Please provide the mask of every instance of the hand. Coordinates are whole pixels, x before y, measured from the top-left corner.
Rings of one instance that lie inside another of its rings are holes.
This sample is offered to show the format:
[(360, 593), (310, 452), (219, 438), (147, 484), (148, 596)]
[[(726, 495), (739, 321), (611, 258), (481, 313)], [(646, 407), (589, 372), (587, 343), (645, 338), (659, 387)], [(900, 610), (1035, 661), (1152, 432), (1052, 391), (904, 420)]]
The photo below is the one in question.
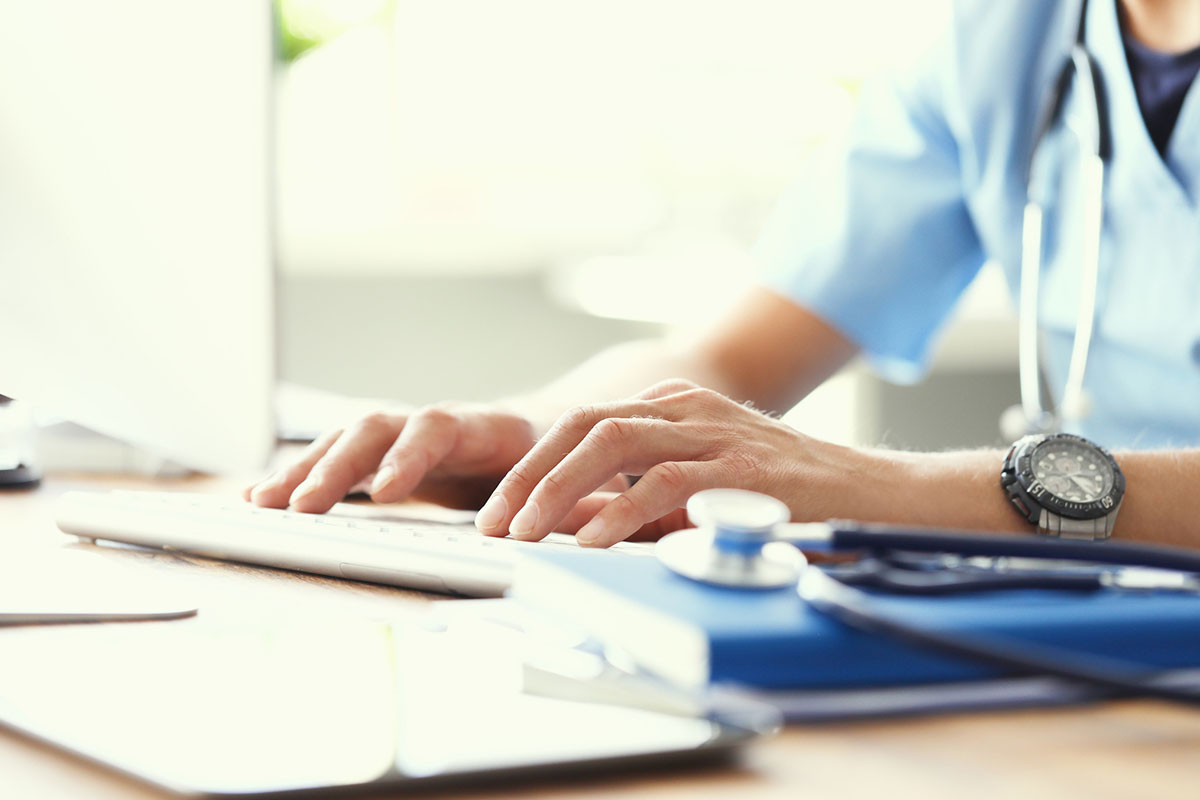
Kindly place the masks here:
[[(842, 478), (847, 468), (838, 456), (852, 451), (809, 438), (780, 422), (717, 393), (681, 380), (658, 385), (627, 401), (573, 409), (562, 416), (549, 432), (513, 467), (476, 518), (476, 525), (484, 534), (531, 540), (541, 539), (551, 531), (575, 528), (582, 508), (592, 506), (595, 513), (576, 533), (579, 543), (603, 548), (625, 539), (648, 524), (669, 520), (678, 528), (685, 522), (681, 511), (690, 495), (703, 489), (721, 487), (755, 489), (782, 499), (799, 519), (824, 518), (820, 500), (831, 477)], [(591, 493), (619, 474), (642, 476), (635, 484), (598, 507)]]
[(258, 505), (279, 508), (290, 506), (300, 512), (323, 513), (357, 487), (368, 487), (374, 501), (393, 502), (412, 496), (458, 508), (478, 508), (504, 474), (527, 452), (536, 440), (531, 422), (518, 415), (495, 407), (459, 404), (438, 404), (409, 414), (381, 412), (373, 413), (347, 429), (332, 432), (313, 442), (295, 462), (244, 490), (244, 498)]

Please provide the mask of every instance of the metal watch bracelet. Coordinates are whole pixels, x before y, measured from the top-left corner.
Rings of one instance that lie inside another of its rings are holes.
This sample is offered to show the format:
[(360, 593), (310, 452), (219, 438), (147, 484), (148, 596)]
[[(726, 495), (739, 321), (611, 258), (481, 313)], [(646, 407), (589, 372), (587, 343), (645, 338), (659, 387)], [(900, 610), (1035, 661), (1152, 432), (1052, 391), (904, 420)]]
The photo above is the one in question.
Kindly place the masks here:
[(1104, 540), (1111, 537), (1116, 514), (1110, 514), (1100, 518), (1092, 519), (1070, 519), (1053, 513), (1042, 508), (1037, 525), (1039, 533), (1055, 537), (1088, 540)]

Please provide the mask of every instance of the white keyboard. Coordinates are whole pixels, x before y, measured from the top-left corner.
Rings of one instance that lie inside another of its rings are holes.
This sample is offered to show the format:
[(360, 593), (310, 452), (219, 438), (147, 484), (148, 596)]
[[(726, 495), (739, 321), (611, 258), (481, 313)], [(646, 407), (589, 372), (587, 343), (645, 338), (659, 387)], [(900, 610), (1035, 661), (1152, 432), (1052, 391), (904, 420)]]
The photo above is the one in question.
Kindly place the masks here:
[[(514, 560), (526, 548), (579, 547), (572, 536), (554, 533), (538, 543), (482, 536), (461, 512), (447, 512), (443, 521), (405, 515), (403, 508), (338, 504), (329, 513), (318, 515), (260, 508), (228, 496), (169, 492), (115, 492), (69, 492), (59, 501), (55, 519), (61, 531), (91, 540), (103, 539), (236, 561), (424, 590), (475, 597), (500, 596), (510, 585)], [(623, 543), (613, 549), (650, 556), (654, 549), (649, 543)]]

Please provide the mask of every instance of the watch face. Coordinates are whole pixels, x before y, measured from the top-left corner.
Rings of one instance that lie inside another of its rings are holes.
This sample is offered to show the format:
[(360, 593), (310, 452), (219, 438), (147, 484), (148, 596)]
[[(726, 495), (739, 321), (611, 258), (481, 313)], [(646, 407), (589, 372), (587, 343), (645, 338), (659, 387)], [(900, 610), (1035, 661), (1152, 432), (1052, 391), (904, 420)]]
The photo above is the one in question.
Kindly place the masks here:
[(1065, 438), (1051, 438), (1038, 445), (1031, 455), (1030, 467), (1034, 478), (1044, 486), (1048, 492), (1060, 499), (1071, 503), (1088, 504), (1097, 501), (1111, 493), (1114, 485), (1114, 471), (1110, 462), (1103, 452), (1081, 441)]
[(1046, 512), (1067, 519), (1082, 520), (1100, 519), (1117, 513), (1125, 492), (1125, 478), (1118, 464), (1106, 450), (1077, 435), (1066, 433), (1030, 435), (1016, 442), (1005, 459), (1001, 478), (1003, 487), (1017, 510), (1031, 522), (1043, 524)]

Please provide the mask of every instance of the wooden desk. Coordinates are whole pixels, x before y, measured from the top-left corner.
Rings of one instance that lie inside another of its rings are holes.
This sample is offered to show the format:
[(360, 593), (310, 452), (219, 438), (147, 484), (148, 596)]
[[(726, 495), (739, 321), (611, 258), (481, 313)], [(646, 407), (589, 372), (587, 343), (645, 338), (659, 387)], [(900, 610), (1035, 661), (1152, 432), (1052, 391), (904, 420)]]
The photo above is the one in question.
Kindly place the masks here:
[[(637, 798), (787, 798), (998, 798), (1177, 798), (1194, 796), (1200, 783), (1200, 711), (1148, 702), (1123, 702), (1078, 709), (959, 715), (923, 719), (793, 728), (752, 748), (740, 766), (702, 771), (589, 777), (509, 787), (492, 792), (475, 790), (453, 793), (453, 797), (517, 796), (535, 798), (615, 796)], [(176, 554), (104, 549), (105, 557), (143, 563), (149, 569), (165, 571), (209, 590), (202, 598), (206, 608), (231, 601), (307, 605), (379, 617), (429, 601), (427, 594), (218, 562)], [(146, 786), (12, 733), (0, 730), (0, 797), (57, 800), (166, 797)], [(0, 558), (18, 557), (23, 553), (56, 554), (66, 547), (87, 547), (57, 533), (50, 510), (55, 496), (70, 488), (148, 488), (148, 481), (63, 478), (50, 480), (38, 491), (0, 493)], [(151, 484), (156, 488), (232, 492), (231, 483), (210, 479)]]

